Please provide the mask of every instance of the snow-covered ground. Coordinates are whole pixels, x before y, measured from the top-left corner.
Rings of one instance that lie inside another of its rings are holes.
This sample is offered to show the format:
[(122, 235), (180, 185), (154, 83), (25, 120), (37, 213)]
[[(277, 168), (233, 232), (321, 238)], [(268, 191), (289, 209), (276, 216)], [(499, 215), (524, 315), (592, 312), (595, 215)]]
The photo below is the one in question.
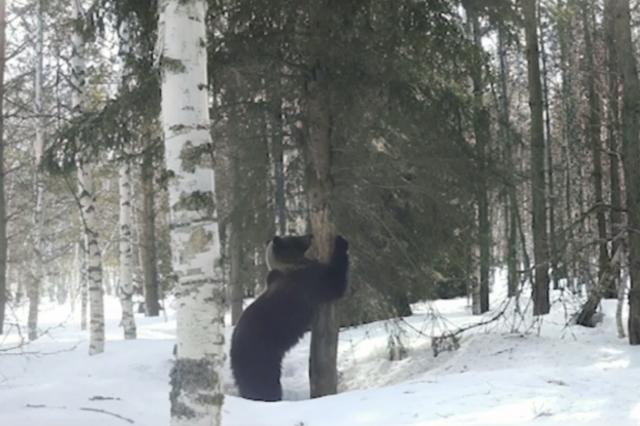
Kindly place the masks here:
[[(307, 361), (308, 357), (308, 336), (285, 358), (283, 369), (284, 402), (275, 403), (252, 402), (236, 397), (228, 365), (225, 370), (226, 389), (223, 424), (248, 426), (455, 425), (640, 425), (640, 349), (616, 337), (614, 318), (615, 302), (605, 301), (605, 320), (596, 330), (566, 325), (568, 303), (556, 300), (551, 313), (542, 322), (532, 323), (528, 313), (523, 323), (513, 312), (510, 305), (499, 320), (465, 333), (456, 352), (445, 352), (434, 358), (428, 335), (480, 321), (470, 315), (466, 300), (459, 299), (415, 306), (416, 315), (401, 321), (379, 322), (341, 331), (339, 361), (341, 394), (308, 401)], [(0, 426), (115, 426), (128, 424), (157, 426), (169, 423), (168, 376), (171, 364), (175, 325), (173, 311), (155, 320), (137, 316), (139, 340), (124, 341), (118, 324), (120, 312), (118, 301), (109, 297), (106, 302), (108, 340), (105, 354), (89, 357), (86, 332), (80, 332), (78, 314), (71, 314), (68, 306), (47, 305), (41, 313), (41, 323), (46, 332), (40, 339), (19, 349), (5, 351), (19, 339), (15, 331), (0, 341)], [(399, 330), (409, 356), (399, 361), (388, 361), (388, 332)], [(500, 308), (499, 295), (493, 294), (495, 309), (483, 319), (492, 318)]]

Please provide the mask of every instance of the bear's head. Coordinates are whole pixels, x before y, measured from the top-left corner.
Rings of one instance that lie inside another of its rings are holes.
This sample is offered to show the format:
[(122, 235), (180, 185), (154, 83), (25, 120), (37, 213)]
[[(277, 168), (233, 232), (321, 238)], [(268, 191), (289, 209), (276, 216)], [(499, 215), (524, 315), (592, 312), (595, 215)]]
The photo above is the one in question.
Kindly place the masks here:
[(276, 236), (267, 243), (266, 252), (266, 260), (267, 266), (270, 271), (275, 270), (285, 271), (298, 269), (307, 265), (312, 261), (305, 255), (312, 242), (313, 237), (311, 234), (302, 236), (286, 236), (282, 237)]

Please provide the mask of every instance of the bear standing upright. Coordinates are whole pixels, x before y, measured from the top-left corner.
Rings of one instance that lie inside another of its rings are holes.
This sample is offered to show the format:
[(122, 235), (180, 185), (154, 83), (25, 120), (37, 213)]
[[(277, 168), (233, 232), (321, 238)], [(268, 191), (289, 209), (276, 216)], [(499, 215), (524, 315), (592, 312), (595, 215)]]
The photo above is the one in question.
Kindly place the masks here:
[(286, 352), (297, 343), (309, 327), (315, 310), (319, 304), (340, 298), (344, 293), (347, 285), (348, 259), (348, 242), (340, 236), (336, 237), (332, 256), (328, 265), (305, 257), (305, 254), (311, 244), (311, 236), (297, 237), (276, 237), (268, 243), (266, 257), (270, 271), (267, 280), (267, 289), (243, 312), (233, 332), (230, 355), (232, 371), (241, 396), (249, 399), (265, 401), (277, 401), (282, 399), (282, 390), (280, 382), (282, 360)]

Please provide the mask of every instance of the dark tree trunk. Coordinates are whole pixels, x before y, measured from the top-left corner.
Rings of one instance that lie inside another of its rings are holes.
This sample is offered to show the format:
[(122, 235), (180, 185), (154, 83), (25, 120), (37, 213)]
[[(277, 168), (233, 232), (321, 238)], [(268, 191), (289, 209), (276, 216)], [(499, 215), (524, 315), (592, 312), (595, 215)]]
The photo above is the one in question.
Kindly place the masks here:
[(525, 25), (528, 72), (529, 104), (531, 112), (531, 180), (533, 213), (532, 226), (534, 250), (535, 276), (533, 286), (534, 315), (543, 315), (548, 313), (550, 309), (549, 292), (548, 255), (548, 242), (546, 226), (547, 222), (545, 204), (546, 200), (545, 192), (543, 108), (542, 90), (540, 75), (536, 12), (536, 0), (523, 0), (524, 24)]
[(474, 129), (480, 178), (478, 184), (477, 192), (479, 244), (480, 258), (480, 270), (479, 291), (474, 291), (473, 314), (481, 314), (489, 310), (489, 283), (491, 240), (491, 225), (489, 219), (489, 200), (487, 180), (487, 167), (486, 160), (490, 134), (490, 122), (489, 113), (483, 102), (483, 93), (482, 60), (481, 55), (482, 49), (479, 20), (472, 6), (467, 8), (472, 27), (473, 38), (475, 47), (472, 74), (474, 102)]
[[(518, 289), (517, 254), (517, 206), (515, 205), (516, 199), (516, 180), (512, 178), (507, 187), (507, 196), (505, 200), (505, 222), (507, 226), (505, 234), (507, 238), (506, 246), (508, 290), (508, 296), (512, 297), (516, 296)], [(505, 156), (504, 163), (514, 165), (513, 146), (514, 141), (512, 137), (510, 123), (510, 117), (509, 98), (507, 86), (508, 76), (508, 70), (506, 54), (506, 47), (504, 44), (504, 29), (500, 27), (498, 33), (500, 73), (500, 122), (501, 134), (505, 148)], [(511, 173), (515, 177), (515, 166)]]
[[(329, 262), (335, 235), (335, 227), (332, 215), (331, 200), (333, 185), (330, 171), (331, 167), (332, 125), (330, 106), (329, 82), (327, 76), (327, 69), (318, 52), (312, 52), (313, 67), (307, 78), (305, 90), (305, 112), (307, 137), (305, 154), (307, 164), (306, 177), (311, 229), (314, 236), (314, 248), (320, 261)], [(313, 320), (309, 363), (310, 393), (312, 398), (337, 393), (337, 352), (339, 321), (335, 303), (320, 305)], [(326, 30), (326, 21), (312, 14), (311, 26), (319, 31)], [(316, 11), (317, 15), (322, 15), (324, 11)]]
[(598, 279), (596, 285), (591, 289), (588, 300), (583, 306), (577, 318), (577, 323), (586, 326), (594, 326), (593, 317), (607, 288), (611, 286), (610, 273), (610, 264), (607, 243), (607, 228), (603, 195), (602, 174), (602, 168), (600, 130), (601, 123), (600, 118), (600, 100), (596, 89), (595, 62), (593, 55), (592, 29), (590, 22), (590, 15), (588, 6), (584, 4), (582, 13), (585, 42), (585, 53), (587, 61), (587, 89), (589, 104), (588, 122), (586, 127), (588, 144), (591, 151), (593, 166), (592, 175), (593, 179), (598, 235)]
[(151, 147), (147, 147), (143, 154), (141, 169), (142, 208), (141, 215), (142, 223), (140, 239), (140, 245), (144, 283), (145, 307), (146, 315), (151, 317), (159, 315), (160, 306), (159, 301), (159, 284), (157, 267), (157, 263), (155, 217), (155, 206), (154, 201), (155, 197), (154, 178), (154, 153)]
[(240, 227), (232, 217), (231, 222), (229, 251), (230, 261), (230, 294), (231, 314), (232, 324), (236, 325), (243, 311), (243, 307), (244, 291), (246, 276), (244, 265), (244, 256), (243, 254)]
[(3, 120), (4, 114), (3, 104), (4, 98), (4, 78), (6, 49), (5, 44), (5, 33), (6, 21), (5, 0), (0, 0), (0, 334), (3, 333), (5, 314), (5, 310), (7, 299), (7, 282), (6, 278), (7, 260), (7, 246), (6, 213), (4, 159), (4, 124)]
[(629, 316), (628, 323), (630, 344), (635, 345), (640, 344), (640, 166), (640, 109), (640, 83), (638, 79), (637, 66), (632, 39), (630, 23), (630, 11), (629, 0), (617, 0), (615, 12), (615, 32), (616, 50), (621, 53), (618, 59), (623, 88), (622, 129), (623, 162), (626, 192), (628, 232), (630, 289), (629, 294)]
[[(619, 148), (618, 136), (620, 128), (619, 115), (619, 88), (620, 80), (615, 46), (614, 23), (614, 0), (606, 0), (604, 13), (605, 25), (605, 40), (607, 56), (608, 82), (607, 132), (609, 155), (609, 166), (611, 206), (609, 215), (611, 239), (611, 254), (613, 258), (622, 247), (622, 207)], [(618, 298), (617, 289), (621, 285), (620, 268), (617, 263), (613, 263), (611, 273), (611, 285), (607, 289), (604, 295), (605, 298)]]
[(544, 35), (541, 33), (540, 43), (542, 62), (542, 76), (544, 100), (545, 128), (547, 167), (548, 200), (549, 216), (549, 234), (550, 264), (552, 273), (553, 289), (559, 289), (558, 256), (555, 217), (555, 198), (554, 177), (551, 124), (549, 105), (549, 95), (547, 65), (547, 58), (545, 50)]
[[(567, 225), (571, 224), (574, 219), (574, 208), (573, 197), (576, 185), (573, 185), (574, 175), (573, 163), (577, 157), (576, 151), (580, 144), (578, 138), (580, 131), (577, 118), (577, 103), (574, 91), (574, 81), (573, 76), (577, 74), (572, 47), (572, 14), (568, 9), (568, 4), (560, 4), (562, 13), (558, 21), (558, 39), (560, 51), (561, 82), (562, 88), (562, 104), (564, 125), (562, 129), (563, 146), (562, 151), (562, 160), (565, 165), (563, 178), (564, 186), (564, 217)], [(573, 227), (568, 226), (562, 236), (562, 245), (558, 255), (562, 260), (562, 275), (567, 277), (569, 286), (574, 292), (576, 287), (574, 283), (580, 275), (574, 256), (567, 255), (575, 251), (574, 237), (576, 233)], [(579, 212), (581, 207), (577, 207)], [(582, 233), (582, 229), (578, 232)]]

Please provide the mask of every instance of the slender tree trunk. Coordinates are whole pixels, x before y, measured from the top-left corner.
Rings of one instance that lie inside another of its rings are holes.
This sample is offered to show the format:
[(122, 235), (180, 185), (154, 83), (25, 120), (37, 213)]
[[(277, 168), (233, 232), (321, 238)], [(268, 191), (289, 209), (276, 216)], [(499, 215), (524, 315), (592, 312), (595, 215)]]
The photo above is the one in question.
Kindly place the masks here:
[(607, 228), (603, 195), (601, 150), (600, 129), (601, 124), (600, 117), (600, 100), (596, 89), (595, 64), (592, 37), (592, 31), (590, 23), (590, 14), (586, 3), (582, 12), (585, 41), (585, 52), (589, 69), (587, 71), (587, 88), (589, 103), (589, 110), (587, 127), (587, 136), (593, 163), (593, 180), (596, 209), (596, 214), (598, 234), (598, 282), (591, 290), (587, 301), (583, 306), (577, 320), (578, 325), (593, 326), (593, 317), (600, 303), (601, 299), (611, 285), (610, 274), (611, 269), (607, 245)]
[(86, 249), (86, 238), (84, 238), (82, 243), (78, 243), (80, 247), (80, 262), (79, 279), (80, 277), (79, 286), (79, 290), (81, 301), (81, 318), (80, 322), (81, 330), (87, 330), (88, 326), (88, 260), (87, 262), (88, 257)]
[[(562, 129), (563, 141), (562, 158), (565, 165), (563, 178), (564, 184), (565, 220), (567, 224), (571, 224), (574, 219), (573, 215), (575, 210), (582, 213), (580, 201), (578, 208), (574, 210), (574, 192), (580, 192), (573, 183), (574, 173), (578, 179), (580, 172), (580, 164), (577, 168), (578, 172), (574, 172), (576, 159), (580, 161), (576, 150), (580, 144), (578, 137), (580, 133), (577, 117), (577, 103), (574, 88), (574, 80), (573, 76), (578, 74), (575, 64), (574, 55), (571, 42), (572, 38), (572, 18), (573, 14), (566, 3), (558, 3), (561, 13), (558, 22), (558, 38), (560, 51), (562, 98), (564, 125)], [(569, 258), (568, 254), (576, 252), (575, 231), (571, 226), (563, 234), (563, 248), (560, 255), (563, 260), (563, 275), (567, 276), (568, 284), (572, 291), (576, 291), (575, 281), (580, 277), (575, 255)], [(582, 224), (581, 226), (578, 235), (583, 233)]]
[(171, 232), (174, 270), (179, 278), (177, 300), (177, 358), (171, 371), (171, 425), (176, 426), (220, 426), (223, 400), (221, 371), (224, 359), (224, 304), (225, 294), (220, 265), (220, 247), (217, 218), (214, 206), (214, 172), (209, 166), (198, 161), (203, 148), (211, 145), (208, 110), (206, 37), (205, 22), (207, 2), (203, 0), (160, 0), (159, 5), (160, 27), (159, 33), (162, 44), (162, 117), (167, 168), (172, 177), (169, 182), (171, 217)]
[[(515, 205), (516, 199), (516, 184), (515, 179), (511, 179), (507, 191), (505, 217), (507, 242), (507, 264), (508, 296), (512, 297), (516, 296), (518, 289), (517, 254), (517, 206)], [(500, 72), (500, 125), (503, 142), (505, 146), (505, 164), (514, 164), (513, 147), (514, 143), (511, 132), (509, 99), (509, 95), (507, 87), (508, 75), (508, 67), (506, 55), (507, 52), (504, 43), (504, 30), (501, 26), (498, 31), (499, 56)]]
[[(90, 338), (89, 351), (90, 355), (104, 352), (105, 336), (104, 309), (102, 275), (102, 264), (100, 248), (98, 242), (97, 221), (95, 211), (95, 197), (92, 168), (83, 155), (78, 154), (77, 171), (80, 188), (79, 199), (81, 210), (81, 220), (84, 230), (87, 252), (87, 274), (90, 310)], [(76, 23), (72, 38), (73, 49), (71, 58), (72, 74), (72, 108), (74, 114), (79, 115), (83, 113), (84, 104), (85, 76), (84, 51), (84, 42), (81, 23), (83, 13), (80, 9), (82, 4), (78, 1), (73, 1), (72, 18)]]
[(245, 282), (247, 275), (243, 263), (243, 254), (241, 236), (239, 224), (231, 218), (230, 243), (229, 249), (230, 253), (230, 288), (231, 314), (232, 324), (236, 325), (243, 311), (243, 305)]
[(33, 278), (30, 283), (29, 296), (28, 332), (29, 340), (35, 340), (38, 336), (37, 327), (40, 296), (40, 291), (43, 287), (45, 279), (43, 254), (44, 244), (42, 233), (43, 219), (42, 215), (44, 192), (44, 183), (41, 172), (41, 161), (44, 149), (45, 130), (43, 100), (43, 47), (44, 43), (43, 6), (42, 0), (37, 0), (36, 56), (35, 79), (35, 106), (36, 116), (34, 150), (34, 185), (35, 203), (33, 221), (34, 230), (33, 247)]
[(131, 242), (131, 192), (130, 163), (126, 158), (120, 166), (119, 175), (120, 213), (119, 219), (120, 225), (119, 264), (119, 293), (122, 309), (122, 323), (125, 339), (135, 339), (137, 334), (134, 313), (132, 295), (133, 297), (132, 266), (133, 260)]
[[(328, 67), (323, 52), (317, 50), (317, 46), (312, 46), (309, 51), (312, 70), (308, 73), (305, 86), (305, 128), (307, 132), (305, 156), (307, 164), (306, 177), (311, 230), (314, 236), (313, 246), (320, 262), (328, 262), (332, 252), (335, 229), (332, 213), (331, 196), (333, 189), (333, 182), (331, 176), (331, 160), (332, 128), (330, 84), (328, 76)], [(338, 314), (335, 303), (328, 303), (320, 306), (313, 318), (309, 366), (310, 394), (312, 398), (337, 393), (337, 355), (339, 324)], [(314, 32), (313, 37), (321, 38), (329, 34), (329, 24), (326, 12), (320, 5), (310, 5), (310, 27)]]
[[(615, 315), (616, 321), (617, 334), (620, 339), (626, 337), (624, 324), (623, 319), (623, 310), (626, 293), (627, 274), (623, 272), (618, 284), (617, 291), (618, 292), (617, 296), (616, 311)], [(623, 245), (620, 245), (618, 249), (623, 251)], [(618, 268), (623, 271), (627, 271), (628, 269)], [(624, 254), (620, 255), (624, 257)]]
[(0, 0), (0, 334), (2, 334), (4, 329), (5, 312), (8, 292), (6, 274), (7, 276), (7, 251), (6, 210), (5, 189), (4, 146), (4, 80), (5, 68), (6, 46), (5, 36), (6, 30), (6, 9), (5, 0)]
[(473, 292), (473, 313), (477, 315), (489, 311), (489, 285), (491, 238), (491, 225), (489, 219), (489, 197), (487, 183), (487, 170), (486, 158), (490, 135), (490, 128), (489, 113), (484, 104), (483, 96), (482, 60), (481, 55), (482, 49), (479, 20), (472, 6), (466, 8), (471, 22), (473, 37), (475, 47), (472, 72), (474, 103), (474, 129), (480, 177), (477, 190), (479, 243), (480, 263), (480, 281), (474, 284), (480, 287)]
[[(622, 233), (623, 229), (622, 216), (622, 206), (619, 147), (618, 137), (620, 129), (619, 110), (619, 103), (620, 99), (619, 90), (620, 81), (615, 43), (614, 18), (614, 0), (606, 0), (604, 13), (605, 25), (605, 36), (608, 74), (607, 132), (609, 155), (609, 166), (611, 206), (609, 216), (611, 239), (611, 251), (614, 255), (623, 245)], [(620, 291), (620, 286), (624, 286), (621, 280), (619, 267), (611, 270), (612, 284), (603, 297), (612, 298), (618, 298), (620, 293), (624, 294), (624, 290)]]
[(623, 163), (625, 180), (628, 225), (629, 267), (630, 282), (628, 331), (630, 344), (635, 345), (640, 345), (640, 170), (638, 166), (640, 160), (640, 83), (638, 79), (636, 58), (631, 34), (629, 0), (616, 0), (615, 19), (615, 29), (616, 51), (625, 53), (618, 57), (623, 89), (622, 130)]
[[(119, 283), (118, 287), (122, 310), (122, 325), (125, 339), (136, 339), (137, 335), (133, 304), (133, 289), (132, 268), (133, 260), (131, 226), (132, 207), (131, 188), (131, 165), (125, 149), (123, 160), (119, 169), (119, 196), (120, 200), (119, 223)], [(125, 18), (121, 24), (118, 32), (120, 47), (119, 54), (122, 66), (121, 87), (126, 88), (128, 84), (126, 58), (130, 52), (128, 23)]]
[(157, 264), (156, 236), (155, 221), (155, 209), (154, 198), (155, 194), (154, 181), (154, 154), (151, 147), (149, 146), (145, 148), (142, 161), (141, 172), (142, 210), (141, 212), (142, 222), (140, 244), (141, 255), (144, 280), (144, 291), (146, 315), (150, 317), (154, 317), (159, 315), (160, 306), (159, 301), (160, 297)]
[(544, 115), (546, 148), (547, 170), (548, 197), (549, 219), (549, 234), (550, 264), (552, 273), (553, 289), (559, 289), (558, 256), (555, 217), (555, 205), (554, 170), (552, 146), (551, 119), (549, 104), (549, 95), (547, 65), (547, 57), (545, 49), (544, 34), (541, 33), (540, 42), (542, 65), (542, 75), (544, 108)]
[(525, 27), (528, 71), (529, 101), (531, 112), (531, 183), (533, 211), (532, 226), (534, 245), (535, 279), (533, 286), (534, 315), (543, 315), (548, 313), (550, 309), (549, 292), (548, 253), (545, 200), (544, 140), (543, 119), (543, 104), (539, 60), (536, 11), (536, 0), (523, 0), (524, 23)]

